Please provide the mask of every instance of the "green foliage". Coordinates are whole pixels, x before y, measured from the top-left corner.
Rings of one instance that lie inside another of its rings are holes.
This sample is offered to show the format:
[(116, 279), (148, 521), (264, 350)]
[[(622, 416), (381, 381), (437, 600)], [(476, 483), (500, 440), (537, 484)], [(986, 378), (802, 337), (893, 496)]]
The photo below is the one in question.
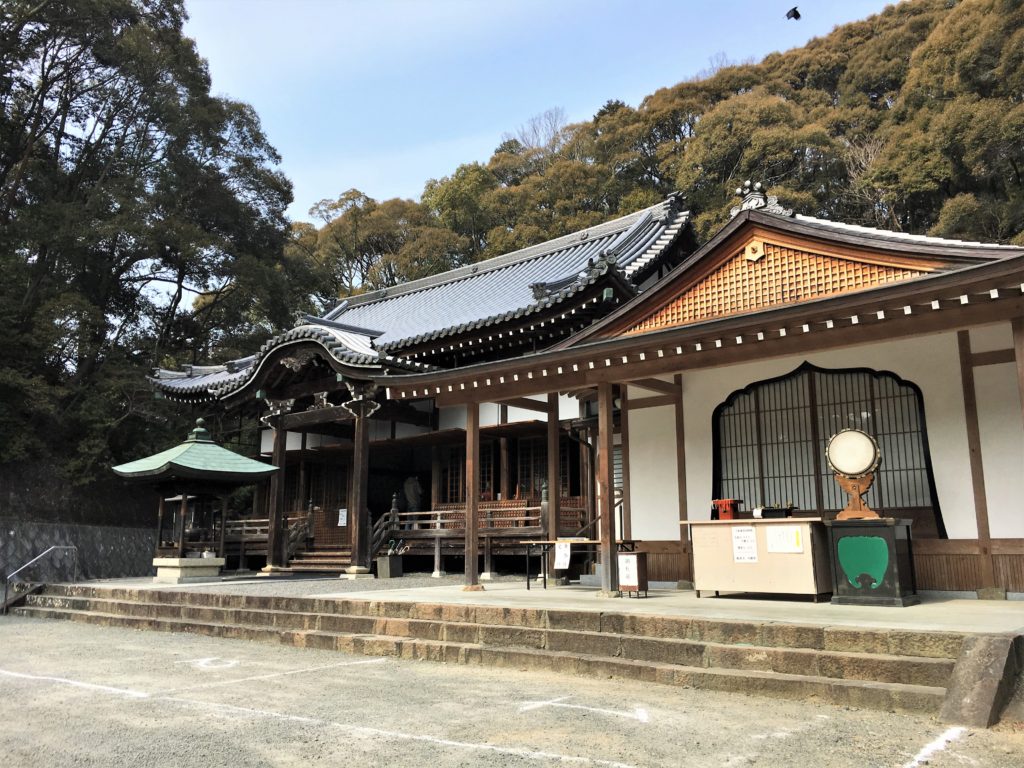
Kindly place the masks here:
[[(0, 268), (0, 434), (0, 462), (54, 459), (66, 468), (68, 482), (88, 482), (107, 465), (133, 455), (168, 414), (157, 409), (144, 376), (155, 363), (188, 363), (231, 348), (234, 340), (281, 325), (304, 293), (282, 256), (287, 233), (284, 211), (291, 199), (291, 185), (276, 168), (279, 159), (249, 105), (211, 96), (207, 67), (181, 29), (185, 16), (182, 0), (8, 0), (0, 13)], [(188, 298), (198, 294), (194, 312)]]

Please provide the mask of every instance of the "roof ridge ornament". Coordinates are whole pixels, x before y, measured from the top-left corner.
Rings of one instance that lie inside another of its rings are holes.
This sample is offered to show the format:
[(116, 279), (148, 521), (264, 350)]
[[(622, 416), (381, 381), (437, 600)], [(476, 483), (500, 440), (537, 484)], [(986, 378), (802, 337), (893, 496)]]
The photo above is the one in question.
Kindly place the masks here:
[(205, 420), (202, 418), (196, 418), (195, 427), (188, 433), (187, 442), (214, 442), (210, 432), (205, 427)]
[(776, 196), (770, 196), (765, 194), (762, 183), (745, 180), (743, 187), (735, 189), (735, 194), (742, 198), (740, 205), (733, 207), (730, 212), (730, 216), (734, 217), (744, 210), (762, 210), (767, 213), (787, 217), (793, 217), (793, 210), (784, 208), (780, 205)]

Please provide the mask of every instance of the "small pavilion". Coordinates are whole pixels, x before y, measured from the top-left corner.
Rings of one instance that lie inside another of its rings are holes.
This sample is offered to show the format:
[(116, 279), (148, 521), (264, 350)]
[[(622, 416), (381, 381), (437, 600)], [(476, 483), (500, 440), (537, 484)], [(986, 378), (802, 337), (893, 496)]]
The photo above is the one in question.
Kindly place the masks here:
[[(113, 471), (121, 477), (154, 485), (159, 493), (157, 540), (154, 565), (157, 569), (157, 580), (175, 583), (218, 575), (225, 562), (224, 555), (228, 495), (239, 486), (256, 483), (278, 471), (278, 467), (242, 456), (215, 443), (201, 418), (183, 443), (154, 455), (113, 467)], [(170, 542), (164, 538), (167, 501), (180, 502), (178, 515), (174, 521)], [(219, 513), (215, 515), (214, 502)]]

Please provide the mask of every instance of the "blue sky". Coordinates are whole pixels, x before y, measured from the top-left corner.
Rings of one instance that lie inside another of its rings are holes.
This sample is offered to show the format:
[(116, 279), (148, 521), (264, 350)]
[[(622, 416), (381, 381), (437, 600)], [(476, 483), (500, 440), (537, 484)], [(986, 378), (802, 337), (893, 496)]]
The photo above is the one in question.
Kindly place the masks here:
[(294, 184), (295, 201), (288, 211), (294, 220), (308, 220), (307, 210), (320, 199), (336, 197), (353, 186), (379, 200), (397, 197), (418, 199), (426, 180), (451, 174), (460, 163), (487, 160), (504, 135), (549, 108), (563, 108), (571, 122), (589, 119), (607, 100), (615, 98), (635, 106), (648, 94), (694, 76), (720, 54), (737, 62), (796, 47), (842, 23), (874, 14), (889, 4), (880, 0), (811, 1), (799, 4), (802, 19), (792, 22), (784, 17), (793, 0), (326, 0), (186, 0), (190, 19), (185, 29), (209, 63), (214, 92), (253, 104), (270, 140), (283, 157), (282, 168)]

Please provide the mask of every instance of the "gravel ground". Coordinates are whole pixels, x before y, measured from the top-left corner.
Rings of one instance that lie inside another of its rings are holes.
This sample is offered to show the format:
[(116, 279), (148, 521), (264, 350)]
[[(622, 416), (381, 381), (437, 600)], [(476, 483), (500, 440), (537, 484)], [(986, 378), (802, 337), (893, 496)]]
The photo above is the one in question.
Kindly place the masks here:
[(350, 765), (402, 767), (573, 765), (588, 766), (785, 766), (789, 768), (951, 767), (1010, 768), (1024, 766), (1024, 733), (1008, 729), (958, 731), (929, 718), (613, 680), (598, 680), (538, 672), (403, 661), (189, 635), (105, 628), (12, 616), (0, 619), (0, 766), (9, 767), (59, 765), (145, 768), (149, 766), (271, 766)]

